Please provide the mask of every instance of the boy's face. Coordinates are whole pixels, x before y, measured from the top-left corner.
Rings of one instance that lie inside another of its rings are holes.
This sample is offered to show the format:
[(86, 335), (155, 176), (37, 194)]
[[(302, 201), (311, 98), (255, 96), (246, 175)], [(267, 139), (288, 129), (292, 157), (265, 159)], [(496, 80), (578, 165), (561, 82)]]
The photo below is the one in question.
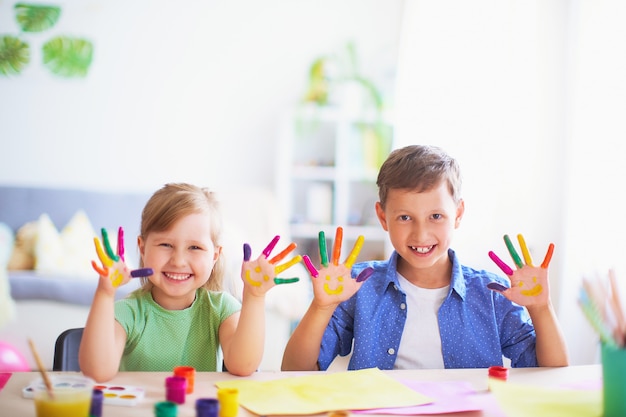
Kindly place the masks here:
[(449, 272), (448, 250), (450, 246), (454, 231), (459, 226), (464, 210), (464, 202), (455, 203), (448, 189), (446, 181), (442, 181), (439, 185), (429, 191), (417, 192), (413, 190), (395, 189), (389, 189), (385, 210), (377, 202), (376, 207), (377, 215), (382, 226), (389, 234), (392, 245), (404, 261), (399, 261), (398, 270), (403, 276), (414, 283), (420, 277), (426, 277), (435, 285), (446, 283), (437, 281), (449, 280), (449, 276), (440, 276)]

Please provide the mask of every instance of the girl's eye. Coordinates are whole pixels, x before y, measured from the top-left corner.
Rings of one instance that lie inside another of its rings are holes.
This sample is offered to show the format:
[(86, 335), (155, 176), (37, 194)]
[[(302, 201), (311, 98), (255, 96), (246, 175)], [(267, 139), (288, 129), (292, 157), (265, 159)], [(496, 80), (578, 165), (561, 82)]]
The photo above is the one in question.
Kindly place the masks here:
[(198, 246), (191, 246), (190, 249), (193, 250), (201, 250), (202, 248)]
[(167, 247), (171, 247), (171, 244), (167, 243), (161, 243), (157, 246)]

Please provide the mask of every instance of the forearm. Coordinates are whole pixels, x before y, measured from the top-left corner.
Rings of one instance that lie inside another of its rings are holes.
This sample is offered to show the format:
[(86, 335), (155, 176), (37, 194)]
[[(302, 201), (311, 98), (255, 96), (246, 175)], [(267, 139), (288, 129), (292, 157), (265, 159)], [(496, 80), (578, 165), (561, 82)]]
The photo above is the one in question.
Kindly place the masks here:
[(304, 315), (287, 343), (283, 357), (281, 369), (285, 371), (300, 370), (298, 371), (319, 370), (318, 363), (318, 359), (323, 335), (336, 306), (318, 307), (313, 302)]
[(115, 332), (116, 321), (114, 315), (114, 297), (100, 290), (97, 290), (94, 297), (84, 330), (79, 351), (79, 362), (81, 370), (84, 374), (91, 377), (97, 381), (101, 382), (110, 380), (118, 371), (121, 357), (121, 353), (117, 347)]
[(539, 366), (552, 367), (569, 366), (569, 361), (567, 348), (564, 337), (556, 316), (553, 306), (550, 302), (548, 305), (530, 307), (528, 310), (534, 326), (536, 334), (536, 353)]
[[(226, 365), (230, 373), (237, 375), (244, 376), (250, 375), (257, 370), (263, 355), (265, 339), (265, 295), (253, 295), (244, 289), (242, 301), (242, 308), (240, 314), (239, 321), (230, 343), (228, 352), (224, 352)], [(234, 362), (231, 358), (237, 359)]]

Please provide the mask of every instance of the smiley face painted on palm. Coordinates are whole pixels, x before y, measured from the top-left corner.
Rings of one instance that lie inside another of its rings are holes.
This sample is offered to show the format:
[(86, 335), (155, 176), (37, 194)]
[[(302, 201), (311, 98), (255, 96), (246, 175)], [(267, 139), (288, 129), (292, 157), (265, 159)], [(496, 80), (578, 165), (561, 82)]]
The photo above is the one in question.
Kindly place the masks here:
[(521, 248), (525, 263), (521, 259), (507, 235), (504, 236), (504, 240), (510, 254), (518, 270), (514, 271), (493, 252), (489, 252), (489, 256), (508, 277), (511, 284), (510, 289), (498, 283), (493, 282), (487, 285), (488, 288), (501, 293), (510, 300), (518, 304), (525, 306), (544, 304), (548, 302), (549, 298), (548, 268), (554, 249), (554, 245), (550, 244), (544, 259), (540, 267), (534, 266), (523, 236), (519, 234), (518, 239)]
[(244, 244), (244, 261), (242, 267), (242, 277), (246, 283), (250, 285), (256, 292), (262, 292), (270, 288), (275, 285), (293, 283), (298, 281), (298, 278), (278, 278), (277, 275), (299, 262), (302, 258), (299, 254), (283, 264), (277, 264), (296, 248), (296, 243), (291, 243), (281, 252), (269, 260), (267, 259), (281, 237), (275, 236), (274, 238), (263, 251), (261, 255), (255, 260), (251, 261), (251, 248), (249, 244)]

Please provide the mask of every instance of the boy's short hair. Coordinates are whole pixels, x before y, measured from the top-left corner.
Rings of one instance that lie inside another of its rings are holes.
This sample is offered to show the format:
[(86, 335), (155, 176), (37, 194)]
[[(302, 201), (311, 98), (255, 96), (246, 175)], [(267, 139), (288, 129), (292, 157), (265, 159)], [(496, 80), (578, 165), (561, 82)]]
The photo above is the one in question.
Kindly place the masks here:
[(458, 204), (461, 199), (461, 177), (459, 163), (439, 147), (423, 145), (410, 145), (405, 147), (392, 151), (380, 168), (377, 180), (377, 185), (379, 189), (379, 199), (381, 206), (385, 207), (387, 196), (390, 189), (397, 189), (414, 190), (418, 192), (428, 191), (439, 185), (442, 181), (446, 181), (453, 200)]

